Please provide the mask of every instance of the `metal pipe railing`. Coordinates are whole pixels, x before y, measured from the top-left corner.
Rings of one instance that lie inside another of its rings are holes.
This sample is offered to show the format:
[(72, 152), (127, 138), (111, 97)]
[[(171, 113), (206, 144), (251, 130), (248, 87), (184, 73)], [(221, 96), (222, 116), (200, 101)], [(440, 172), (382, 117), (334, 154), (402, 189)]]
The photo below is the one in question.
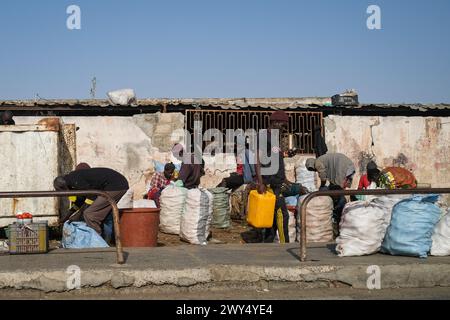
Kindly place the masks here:
[(300, 261), (302, 262), (306, 261), (306, 246), (307, 242), (306, 235), (306, 210), (307, 206), (311, 199), (315, 197), (324, 196), (335, 196), (358, 195), (380, 195), (403, 194), (450, 194), (450, 188), (429, 188), (427, 189), (396, 189), (392, 190), (386, 189), (362, 190), (343, 190), (321, 191), (313, 192), (307, 195), (303, 201), (301, 207), (301, 213), (300, 220), (301, 226), (300, 249)]
[(15, 192), (0, 192), (0, 198), (26, 198), (49, 197), (58, 197), (79, 196), (83, 196), (92, 195), (104, 197), (111, 204), (113, 212), (113, 217), (115, 233), (117, 264), (123, 264), (124, 262), (123, 250), (120, 238), (119, 211), (119, 210), (115, 201), (107, 192), (95, 190), (87, 190), (85, 191), (37, 191)]

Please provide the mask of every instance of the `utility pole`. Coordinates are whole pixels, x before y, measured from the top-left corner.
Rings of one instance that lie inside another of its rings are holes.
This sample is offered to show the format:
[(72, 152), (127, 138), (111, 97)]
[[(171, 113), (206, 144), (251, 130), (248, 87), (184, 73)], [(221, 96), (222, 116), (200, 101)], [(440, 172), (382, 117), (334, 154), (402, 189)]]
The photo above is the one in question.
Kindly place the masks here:
[(95, 99), (96, 93), (96, 77), (94, 77), (91, 81), (91, 85), (90, 94), (92, 99)]

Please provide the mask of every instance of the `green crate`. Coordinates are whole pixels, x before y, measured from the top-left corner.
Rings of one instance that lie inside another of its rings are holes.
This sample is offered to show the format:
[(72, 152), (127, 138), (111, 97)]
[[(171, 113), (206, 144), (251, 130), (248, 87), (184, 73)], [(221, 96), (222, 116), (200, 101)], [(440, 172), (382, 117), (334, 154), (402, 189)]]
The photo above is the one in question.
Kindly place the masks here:
[(9, 226), (8, 234), (9, 242), (9, 250), (10, 254), (28, 254), (47, 253), (49, 248), (49, 238), (48, 225), (47, 221), (43, 221), (45, 222), (40, 222), (23, 225), (22, 224), (14, 223)]

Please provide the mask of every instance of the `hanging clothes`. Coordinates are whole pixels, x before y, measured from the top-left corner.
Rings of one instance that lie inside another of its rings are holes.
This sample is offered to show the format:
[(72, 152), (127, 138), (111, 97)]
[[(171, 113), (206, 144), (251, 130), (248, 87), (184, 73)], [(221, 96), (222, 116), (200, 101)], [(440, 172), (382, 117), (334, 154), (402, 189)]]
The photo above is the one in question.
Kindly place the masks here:
[(314, 138), (315, 144), (314, 148), (316, 156), (316, 158), (317, 158), (327, 153), (329, 151), (328, 150), (324, 137), (322, 136), (321, 129), (323, 129), (319, 126), (316, 126), (314, 129)]

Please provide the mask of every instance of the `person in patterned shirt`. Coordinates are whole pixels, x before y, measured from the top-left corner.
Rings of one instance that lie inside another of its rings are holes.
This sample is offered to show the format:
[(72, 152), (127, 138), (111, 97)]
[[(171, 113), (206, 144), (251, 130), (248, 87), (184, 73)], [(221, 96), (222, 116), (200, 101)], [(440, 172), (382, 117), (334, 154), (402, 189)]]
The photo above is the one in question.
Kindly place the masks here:
[(162, 191), (166, 186), (170, 184), (170, 182), (174, 177), (175, 169), (175, 165), (172, 163), (167, 163), (164, 168), (164, 172), (156, 172), (152, 177), (147, 187), (148, 192), (146, 197), (150, 200), (154, 200), (157, 206), (160, 207), (159, 199)]

